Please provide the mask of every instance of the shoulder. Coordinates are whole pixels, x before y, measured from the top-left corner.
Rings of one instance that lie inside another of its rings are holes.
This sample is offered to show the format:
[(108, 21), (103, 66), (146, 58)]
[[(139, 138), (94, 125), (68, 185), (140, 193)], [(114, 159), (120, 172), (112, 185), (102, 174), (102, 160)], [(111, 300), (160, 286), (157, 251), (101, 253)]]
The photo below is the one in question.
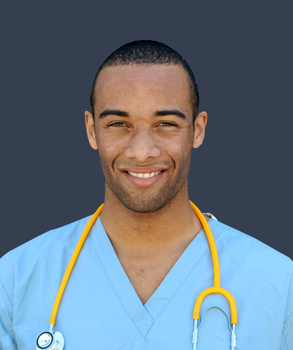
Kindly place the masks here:
[[(68, 262), (83, 230), (89, 218), (88, 217), (59, 228), (49, 231), (33, 239), (9, 252), (0, 259), (0, 338), (7, 349), (14, 348), (13, 344), (15, 340), (16, 333), (20, 331), (22, 337), (20, 342), (24, 340), (22, 332), (26, 328), (29, 334), (35, 326), (35, 317), (39, 318), (48, 317), (47, 310), (36, 306), (41, 306), (45, 303), (52, 303), (52, 305)], [(31, 308), (31, 312), (27, 313), (27, 308)], [(36, 312), (32, 311), (36, 307)], [(0, 349), (2, 344), (0, 340)]]
[[(219, 254), (220, 264), (226, 266), (226, 277), (231, 279), (234, 274), (237, 276), (237, 288), (249, 290), (251, 291), (251, 295), (256, 294), (260, 295), (264, 301), (269, 301), (273, 307), (283, 311), (284, 327), (283, 331), (292, 334), (293, 326), (293, 261), (288, 257), (262, 242), (242, 232), (224, 224), (218, 221), (214, 220), (213, 225), (218, 235), (216, 242)], [(260, 308), (261, 302), (257, 307)]]
[(6, 279), (9, 284), (13, 279), (12, 275), (24, 273), (24, 268), (26, 272), (35, 268), (35, 266), (39, 264), (43, 261), (49, 261), (53, 262), (57, 254), (59, 257), (65, 251), (69, 249), (71, 251), (73, 246), (75, 246), (82, 231), (89, 219), (89, 217), (87, 217), (74, 222), (56, 229), (51, 230), (27, 242), (5, 254), (0, 260), (0, 280), (5, 281)]
[(230, 256), (237, 258), (245, 263), (245, 261), (253, 259), (258, 264), (262, 266), (274, 265), (276, 267), (280, 266), (284, 268), (286, 267), (293, 269), (293, 262), (290, 258), (279, 252), (273, 248), (253, 237), (247, 234), (229, 226), (218, 221), (212, 219), (216, 230), (220, 232), (219, 237), (219, 249), (220, 249)]
[(291, 267), (293, 263), (291, 259), (278, 251), (257, 239), (243, 232), (229, 226), (216, 220), (212, 220), (215, 222), (215, 226), (220, 233), (221, 231), (220, 240), (222, 246), (223, 244), (227, 251), (234, 251), (237, 253), (241, 253), (241, 257), (244, 258), (244, 256), (251, 257), (253, 256), (258, 257), (259, 261), (271, 259), (275, 261), (281, 262), (283, 264), (287, 264)]
[(274, 285), (274, 288), (279, 288), (278, 285), (284, 289), (290, 290), (293, 294), (293, 287), (292, 283), (293, 279), (293, 261), (288, 257), (262, 242), (256, 239), (251, 236), (211, 218), (214, 229), (219, 234), (216, 238), (216, 242), (221, 264), (221, 260), (227, 265), (231, 265), (237, 270), (239, 274), (244, 275), (248, 278), (261, 282), (265, 285)]

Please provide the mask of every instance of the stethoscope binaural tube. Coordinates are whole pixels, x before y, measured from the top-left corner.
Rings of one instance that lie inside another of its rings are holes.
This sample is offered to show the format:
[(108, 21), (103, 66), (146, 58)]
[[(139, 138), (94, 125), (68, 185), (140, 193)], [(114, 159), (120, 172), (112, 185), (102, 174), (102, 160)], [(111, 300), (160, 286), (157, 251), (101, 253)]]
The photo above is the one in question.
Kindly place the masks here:
[[(92, 216), (85, 227), (72, 255), (65, 272), (58, 291), (54, 304), (49, 322), (49, 330), (41, 333), (36, 340), (36, 350), (63, 350), (65, 346), (65, 341), (63, 335), (59, 332), (53, 330), (56, 320), (58, 309), (65, 289), (69, 278), (76, 261), (84, 243), (93, 225), (103, 209), (104, 204), (102, 204)], [(215, 293), (222, 294), (229, 301), (231, 313), (232, 334), (231, 341), (231, 350), (236, 346), (235, 326), (238, 322), (236, 304), (232, 295), (220, 285), (220, 269), (218, 255), (214, 239), (208, 223), (201, 211), (190, 201), (191, 206), (201, 223), (205, 231), (210, 248), (213, 262), (214, 278), (214, 286), (201, 292), (196, 301), (193, 313), (194, 327), (193, 340), (192, 338), (193, 349), (196, 349), (197, 337), (197, 332), (198, 328), (197, 323), (200, 318), (200, 310), (203, 299), (208, 295)]]

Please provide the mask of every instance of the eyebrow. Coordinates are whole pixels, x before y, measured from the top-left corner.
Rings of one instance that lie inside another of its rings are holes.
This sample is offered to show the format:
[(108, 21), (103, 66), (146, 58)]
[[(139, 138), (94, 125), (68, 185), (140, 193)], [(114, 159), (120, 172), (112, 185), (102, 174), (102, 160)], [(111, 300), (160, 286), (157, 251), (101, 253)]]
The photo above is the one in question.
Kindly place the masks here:
[(100, 113), (99, 118), (100, 119), (101, 119), (109, 115), (114, 115), (124, 117), (129, 117), (129, 114), (127, 112), (119, 110), (109, 109), (108, 109), (104, 110), (104, 111)]
[[(169, 110), (161, 110), (157, 111), (154, 113), (154, 117), (159, 116), (174, 115), (179, 117), (183, 119), (186, 119), (186, 117), (183, 113), (176, 109), (171, 109)], [(100, 119), (101, 119), (109, 115), (114, 115), (124, 117), (129, 117), (129, 114), (126, 112), (121, 110), (111, 109), (107, 109), (100, 113), (99, 118)]]
[(186, 119), (186, 117), (183, 113), (176, 109), (170, 109), (172, 110), (168, 110), (156, 111), (154, 115), (155, 116), (159, 116), (174, 115), (179, 117), (183, 119)]

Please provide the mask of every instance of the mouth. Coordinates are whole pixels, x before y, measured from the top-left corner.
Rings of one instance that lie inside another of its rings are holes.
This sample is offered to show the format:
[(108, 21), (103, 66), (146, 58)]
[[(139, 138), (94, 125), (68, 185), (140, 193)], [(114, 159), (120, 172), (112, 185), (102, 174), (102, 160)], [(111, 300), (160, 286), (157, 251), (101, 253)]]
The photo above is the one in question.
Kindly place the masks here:
[(162, 170), (160, 171), (146, 172), (142, 173), (138, 173), (130, 171), (124, 171), (124, 173), (127, 179), (134, 185), (140, 187), (149, 187), (153, 185), (161, 179), (164, 174), (167, 170)]

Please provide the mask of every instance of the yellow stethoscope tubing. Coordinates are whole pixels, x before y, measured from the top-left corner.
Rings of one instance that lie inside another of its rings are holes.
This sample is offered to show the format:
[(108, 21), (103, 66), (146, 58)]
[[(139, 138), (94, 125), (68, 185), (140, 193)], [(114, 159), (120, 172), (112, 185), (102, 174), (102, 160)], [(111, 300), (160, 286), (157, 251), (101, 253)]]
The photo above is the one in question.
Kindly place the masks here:
[[(211, 252), (214, 272), (214, 286), (201, 292), (196, 301), (193, 313), (193, 319), (200, 319), (200, 307), (205, 297), (210, 294), (216, 293), (221, 294), (227, 298), (229, 302), (231, 311), (231, 324), (237, 324), (237, 312), (235, 300), (229, 292), (220, 286), (220, 271), (218, 255), (214, 239), (207, 221), (204, 216), (194, 203), (190, 201), (191, 206), (199, 219), (205, 231), (209, 244)], [(102, 211), (104, 206), (103, 203), (91, 217), (86, 226), (77, 244), (69, 262), (61, 282), (53, 307), (49, 322), (49, 326), (54, 326), (56, 322), (57, 312), (69, 278), (76, 261), (92, 226)]]
[(58, 291), (53, 307), (49, 322), (49, 325), (55, 325), (56, 319), (57, 314), (60, 303), (65, 289), (73, 268), (81, 250), (86, 239), (89, 233), (91, 228), (103, 209), (104, 204), (103, 203), (91, 217), (84, 229), (84, 230), (77, 244), (69, 262), (65, 272)]
[(233, 297), (230, 292), (220, 286), (220, 268), (218, 255), (215, 242), (210, 228), (208, 223), (206, 219), (199, 209), (197, 208), (195, 204), (190, 201), (190, 203), (193, 209), (201, 223), (205, 231), (207, 239), (209, 244), (212, 257), (213, 264), (214, 278), (214, 283), (213, 287), (208, 288), (201, 292), (197, 299), (194, 307), (193, 316), (193, 320), (195, 319), (200, 320), (200, 309), (203, 301), (205, 297), (211, 294), (220, 294), (224, 296), (228, 301), (230, 305), (231, 317), (231, 324), (237, 324), (238, 322), (236, 303)]

